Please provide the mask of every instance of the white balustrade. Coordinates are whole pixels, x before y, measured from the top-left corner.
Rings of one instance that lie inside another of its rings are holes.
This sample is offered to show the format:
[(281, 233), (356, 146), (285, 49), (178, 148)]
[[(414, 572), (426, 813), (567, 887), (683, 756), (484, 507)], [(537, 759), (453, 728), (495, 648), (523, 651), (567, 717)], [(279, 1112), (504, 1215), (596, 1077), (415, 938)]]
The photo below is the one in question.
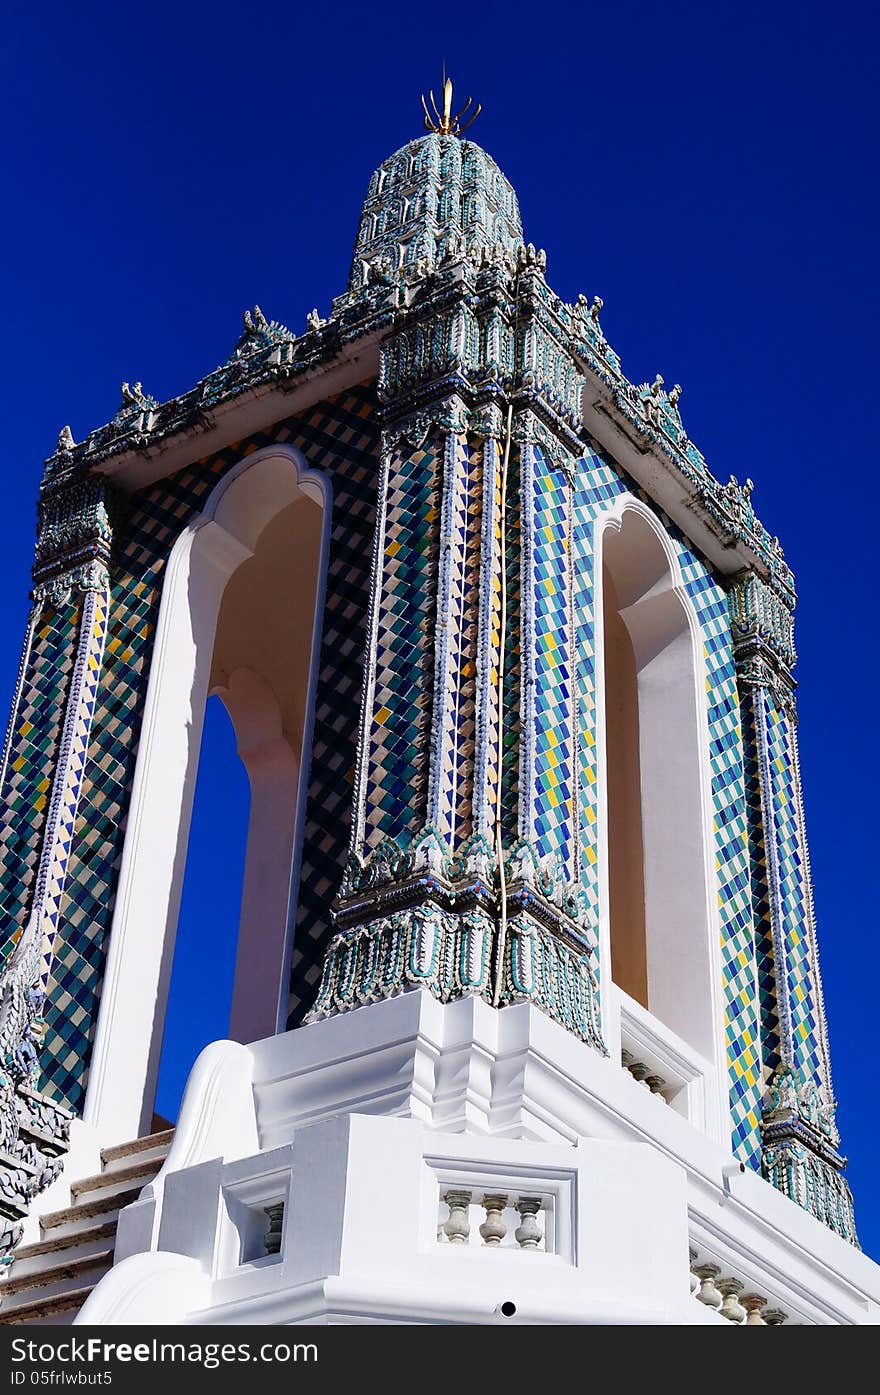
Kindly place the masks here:
[(621, 1053), (621, 1062), (623, 1066), (639, 1084), (643, 1085), (645, 1089), (665, 1103), (669, 1103), (664, 1093), (669, 1083), (647, 1064), (635, 1058), (630, 1051), (623, 1049)]
[[(544, 1196), (532, 1194), (518, 1195), (499, 1190), (476, 1190), (471, 1188), (446, 1186), (440, 1190), (441, 1207), (438, 1219), (437, 1240), (442, 1244), (479, 1245), (492, 1249), (529, 1251), (547, 1253), (547, 1221), (552, 1203)], [(448, 1214), (443, 1217), (444, 1203)], [(477, 1219), (482, 1211), (482, 1218), (478, 1224)]]
[(746, 1283), (734, 1275), (726, 1272), (715, 1259), (700, 1252), (692, 1245), (689, 1250), (692, 1295), (698, 1301), (715, 1310), (721, 1318), (734, 1325), (783, 1325), (790, 1322), (789, 1315), (780, 1308), (767, 1306), (770, 1300), (754, 1291), (746, 1291)]

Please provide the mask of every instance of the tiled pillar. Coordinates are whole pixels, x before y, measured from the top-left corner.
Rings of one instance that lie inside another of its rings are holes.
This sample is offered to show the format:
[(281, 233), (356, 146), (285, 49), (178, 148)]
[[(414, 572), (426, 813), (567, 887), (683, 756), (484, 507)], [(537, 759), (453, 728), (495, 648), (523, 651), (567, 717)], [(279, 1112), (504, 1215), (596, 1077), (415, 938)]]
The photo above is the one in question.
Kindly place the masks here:
[(52, 1097), (39, 1095), (39, 1053), (44, 1008), (51, 975), (106, 635), (109, 588), (108, 556), (111, 533), (108, 486), (70, 468), (69, 433), (62, 433), (57, 452), (48, 463), (41, 492), (33, 599), (3, 757), (0, 790), (3, 856), (0, 871), (5, 916), (5, 959), (0, 980), (0, 1036), (4, 1071), (13, 1087), (2, 1094), (4, 1155), (0, 1180), (5, 1216), (0, 1251), (7, 1252), (17, 1241), (28, 1201), (55, 1178), (68, 1142), (69, 1114)]
[(730, 609), (742, 713), (762, 1031), (762, 1051), (766, 1091), (763, 1113), (763, 1171), (777, 1187), (848, 1240), (856, 1242), (851, 1195), (843, 1175), (846, 1160), (840, 1156), (819, 963), (797, 740), (797, 721), (791, 670), (795, 660), (792, 611), (755, 573), (743, 573), (730, 592)]

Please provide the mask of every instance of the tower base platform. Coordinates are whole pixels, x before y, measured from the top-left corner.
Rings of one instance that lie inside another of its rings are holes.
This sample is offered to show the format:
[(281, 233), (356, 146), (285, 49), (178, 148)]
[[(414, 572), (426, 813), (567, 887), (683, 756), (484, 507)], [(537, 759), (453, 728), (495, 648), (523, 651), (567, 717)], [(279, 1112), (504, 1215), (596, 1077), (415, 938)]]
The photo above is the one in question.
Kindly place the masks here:
[(495, 1011), (479, 998), (444, 1005), (418, 990), (250, 1045), (218, 1042), (206, 1048), (193, 1069), (170, 1152), (157, 1177), (119, 1215), (114, 1266), (97, 1285), (76, 1319), (77, 1324), (575, 1323), (628, 1324), (852, 1325), (880, 1320), (880, 1268), (778, 1192), (620, 1066), (582, 1043), (526, 1003)]

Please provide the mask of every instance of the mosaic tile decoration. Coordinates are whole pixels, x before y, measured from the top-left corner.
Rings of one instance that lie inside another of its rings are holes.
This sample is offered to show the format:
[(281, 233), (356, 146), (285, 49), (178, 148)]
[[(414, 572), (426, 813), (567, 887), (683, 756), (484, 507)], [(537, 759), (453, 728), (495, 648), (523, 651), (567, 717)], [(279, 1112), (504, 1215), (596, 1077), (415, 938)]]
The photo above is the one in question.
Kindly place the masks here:
[(457, 691), (453, 846), (461, 846), (474, 830), (474, 799), (482, 796), (475, 788), (477, 671), (480, 660), (478, 642), (481, 584), (481, 531), (484, 494), (483, 467), (483, 443), (478, 441), (467, 444), (462, 452), (463, 492), (461, 555), (461, 622), (456, 680)]
[[(472, 630), (475, 608), (473, 577), (465, 598), (465, 561), (468, 551), (470, 462), (467, 442), (456, 434), (447, 435), (443, 451), (443, 476), (438, 559), (437, 610), (434, 625), (433, 687), (430, 722), (434, 748), (441, 756), (430, 763), (426, 823), (435, 829), (450, 848), (458, 815), (458, 778), (463, 766), (471, 771), (474, 753), (472, 700), (467, 734), (461, 724), (469, 717), (462, 709), (462, 670), (468, 635)], [(433, 634), (429, 627), (426, 638)]]
[(189, 467), (143, 491), (133, 503), (113, 580), (105, 654), (61, 913), (44, 1033), (45, 1086), (52, 1097), (78, 1111), (82, 1106), (129, 799), (141, 719), (165, 565), (173, 543), (187, 522), (201, 509), (214, 484), (240, 456), (275, 442), (288, 442), (302, 450), (311, 465), (332, 475), (334, 506), (320, 670), (314, 722), (313, 753), (300, 874), (299, 935), (292, 966), (295, 1005), (317, 981), (330, 899), (340, 880), (346, 853), (362, 664), (364, 614), (378, 462), (378, 442), (371, 391), (358, 388), (205, 461)]
[(534, 497), (534, 537), (532, 555), (534, 598), (534, 676), (535, 680), (533, 794), (533, 824), (535, 841), (541, 855), (554, 854), (569, 865), (574, 803), (574, 782), (572, 766), (572, 718), (573, 696), (571, 661), (569, 653), (570, 539), (570, 486), (562, 471), (550, 469), (539, 448), (535, 450)]
[(107, 593), (90, 591), (83, 596), (77, 651), (68, 698), (64, 727), (59, 749), (47, 826), (34, 900), (38, 914), (43, 945), (42, 988), (46, 990), (53, 955), (85, 767), (91, 726), (96, 703), (106, 632), (108, 601)]
[(574, 542), (575, 612), (578, 624), (576, 663), (579, 730), (582, 734), (578, 761), (581, 873), (593, 924), (598, 911), (597, 784), (594, 611), (595, 522), (622, 493), (629, 491), (651, 507), (676, 545), (684, 584), (693, 603), (702, 630), (705, 659), (719, 908), (722, 924), (722, 953), (733, 1144), (735, 1154), (754, 1168), (760, 1166), (760, 1037), (755, 1000), (755, 972), (740, 714), (725, 593), (665, 514), (639, 488), (630, 485), (602, 453), (592, 450), (580, 460), (574, 486)]
[(429, 737), (433, 683), (438, 531), (441, 503), (442, 446), (427, 445), (423, 448), (393, 452), (389, 472), (384, 559), (375, 661), (375, 683), (366, 802), (366, 846), (375, 847), (384, 836), (410, 836), (424, 826), (427, 794)]
[(835, 1100), (831, 1071), (830, 1046), (821, 975), (811, 863), (806, 828), (802, 775), (800, 765), (797, 720), (790, 714), (787, 718), (788, 746), (792, 772), (791, 779), (794, 797), (803, 894), (804, 935), (806, 960), (810, 977), (811, 991), (810, 1003), (816, 1022), (815, 1039), (820, 1078), (824, 1081), (827, 1101)]
[(522, 545), (521, 510), (514, 505), (521, 492), (520, 449), (512, 448), (509, 455), (507, 489), (508, 508), (505, 524), (506, 572), (507, 585), (503, 727), (502, 738), (502, 826), (505, 842), (512, 844), (524, 832), (520, 820), (520, 775), (523, 728), (521, 713), (522, 635), (522, 578), (520, 564)]
[(745, 688), (742, 699), (745, 785), (750, 855), (750, 872), (758, 981), (763, 1070), (766, 1084), (781, 1062), (779, 1007), (776, 994), (775, 961), (767, 856), (764, 828), (759, 765), (757, 757), (758, 739), (755, 727), (755, 692)]
[(11, 734), (5, 783), (0, 796), (0, 938), (4, 957), (17, 938), (29, 914), (31, 894), (38, 869), (76, 647), (81, 598), (76, 597), (58, 608), (48, 606), (36, 623)]
[(479, 570), (479, 621), (473, 656), (475, 667), (475, 765), (471, 783), (472, 817), (462, 817), (457, 830), (460, 843), (474, 831), (494, 840), (495, 830), (499, 756), (498, 746), (499, 656), (501, 616), (501, 576), (500, 571), (502, 467), (503, 453), (497, 439), (487, 438), (472, 446), (473, 469), (481, 484), (482, 510), (479, 520), (470, 521), (480, 541)]
[(810, 965), (809, 920), (805, 913), (808, 890), (804, 878), (805, 861), (798, 818), (798, 795), (789, 716), (775, 705), (769, 695), (762, 691), (757, 700), (763, 705), (772, 788), (769, 793), (767, 816), (776, 840), (778, 876), (778, 906), (779, 924), (786, 962), (786, 996), (791, 1019), (791, 1046), (794, 1064), (804, 1068), (817, 1082), (824, 1079), (824, 1061), (821, 1047), (816, 995)]

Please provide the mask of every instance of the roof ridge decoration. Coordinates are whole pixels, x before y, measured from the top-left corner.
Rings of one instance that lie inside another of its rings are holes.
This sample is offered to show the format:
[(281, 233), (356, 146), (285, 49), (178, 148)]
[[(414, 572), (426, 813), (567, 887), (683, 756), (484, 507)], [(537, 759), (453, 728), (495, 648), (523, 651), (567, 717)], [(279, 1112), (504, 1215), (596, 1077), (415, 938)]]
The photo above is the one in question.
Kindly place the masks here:
[(227, 367), (262, 350), (281, 344), (290, 344), (296, 337), (285, 325), (275, 320), (267, 320), (259, 305), (255, 304), (252, 309), (246, 309), (243, 313), (243, 330), (230, 356), (222, 367)]

